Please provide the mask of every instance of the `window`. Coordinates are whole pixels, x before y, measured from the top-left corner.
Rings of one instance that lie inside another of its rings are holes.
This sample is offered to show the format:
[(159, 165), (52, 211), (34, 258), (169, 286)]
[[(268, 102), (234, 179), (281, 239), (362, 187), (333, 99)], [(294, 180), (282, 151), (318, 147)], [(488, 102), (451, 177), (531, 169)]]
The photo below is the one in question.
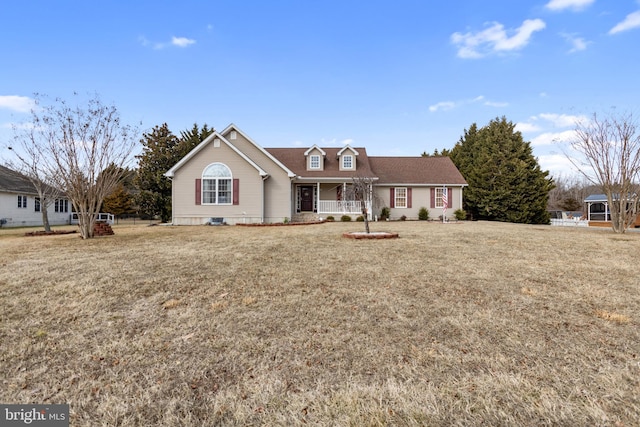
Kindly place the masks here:
[(310, 158), (310, 169), (320, 169), (320, 156), (318, 155), (311, 155)]
[(403, 187), (400, 188), (396, 187), (395, 190), (394, 195), (395, 193), (394, 199), (395, 199), (394, 203), (394, 207), (397, 208), (407, 208), (407, 188), (403, 188)]
[(353, 156), (351, 155), (343, 155), (342, 158), (343, 166), (342, 164), (343, 169), (352, 169), (353, 167)]
[(35, 212), (39, 212), (41, 211), (41, 207), (40, 198), (38, 197), (36, 197), (34, 201), (34, 210)]
[(206, 168), (202, 176), (202, 204), (215, 204), (219, 205), (224, 204), (232, 204), (232, 175), (230, 169), (225, 165), (221, 163), (213, 163)]
[(447, 189), (447, 193), (445, 195), (445, 190), (442, 188), (436, 188), (435, 207), (437, 208), (441, 208), (446, 207), (448, 203), (447, 198), (450, 195)]
[(54, 208), (55, 212), (68, 212), (68, 200), (64, 199), (56, 199), (54, 203)]
[(237, 132), (236, 131), (232, 131), (230, 134), (230, 139), (232, 140), (236, 140), (237, 136)]
[(18, 195), (18, 208), (27, 208), (27, 196), (22, 195)]

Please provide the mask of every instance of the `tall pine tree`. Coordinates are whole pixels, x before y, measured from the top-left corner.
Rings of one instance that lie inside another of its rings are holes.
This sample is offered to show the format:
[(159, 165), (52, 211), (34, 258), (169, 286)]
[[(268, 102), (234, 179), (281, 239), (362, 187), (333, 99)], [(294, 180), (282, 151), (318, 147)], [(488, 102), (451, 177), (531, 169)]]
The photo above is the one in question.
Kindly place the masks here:
[(520, 132), (515, 131), (515, 125), (503, 117), (492, 120), (487, 126), (480, 128), (474, 123), (450, 152), (450, 157), (465, 178), (469, 185), (465, 192), (465, 208), (474, 218), (519, 223), (544, 224), (549, 223), (550, 218), (547, 208), (549, 193), (554, 186), (548, 171), (542, 171), (532, 153), (530, 143), (524, 141)]
[(198, 144), (215, 131), (205, 124), (201, 130), (196, 123), (190, 130), (181, 132), (179, 139), (169, 129), (165, 122), (162, 126), (155, 126), (151, 131), (144, 134), (142, 139), (143, 151), (138, 157), (139, 167), (135, 182), (139, 190), (136, 198), (139, 208), (139, 212), (144, 216), (150, 217), (159, 216), (163, 222), (171, 221), (171, 181), (164, 174)]

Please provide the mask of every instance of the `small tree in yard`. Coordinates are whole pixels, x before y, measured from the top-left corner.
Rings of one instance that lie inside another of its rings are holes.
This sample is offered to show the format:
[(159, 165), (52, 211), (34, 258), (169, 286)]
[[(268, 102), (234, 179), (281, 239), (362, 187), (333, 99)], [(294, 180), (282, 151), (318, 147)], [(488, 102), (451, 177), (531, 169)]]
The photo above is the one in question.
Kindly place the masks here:
[(35, 136), (35, 129), (30, 126), (22, 127), (14, 126), (14, 140), (15, 146), (7, 147), (14, 153), (14, 159), (8, 163), (11, 168), (21, 173), (29, 179), (38, 195), (44, 230), (47, 232), (51, 231), (48, 215), (48, 209), (54, 202), (54, 201), (62, 196), (62, 191), (58, 188), (52, 185), (53, 180), (52, 171), (42, 167), (44, 162), (42, 162), (43, 148), (40, 144), (41, 142)]
[(368, 201), (373, 209), (378, 205), (378, 199), (373, 190), (374, 179), (370, 177), (358, 176), (352, 178), (352, 184), (346, 187), (345, 196), (346, 200), (351, 200), (360, 202), (362, 215), (364, 219), (365, 228), (366, 234), (370, 233), (368, 214)]
[(630, 113), (617, 116), (611, 115), (601, 119), (595, 113), (589, 122), (577, 122), (575, 139), (571, 143), (571, 147), (583, 157), (579, 160), (569, 155), (569, 160), (587, 179), (599, 186), (606, 195), (611, 214), (611, 221), (614, 232), (623, 233), (634, 223), (638, 212), (638, 193), (640, 189), (638, 183), (640, 176), (640, 135), (637, 124)]
[(38, 160), (38, 170), (51, 175), (53, 185), (64, 190), (78, 216), (80, 234), (83, 239), (92, 238), (96, 216), (106, 196), (112, 193), (121, 181), (128, 165), (132, 159), (131, 155), (137, 141), (136, 137), (137, 129), (122, 124), (116, 107), (103, 105), (98, 96), (91, 97), (83, 107), (80, 103), (72, 105), (63, 99), (57, 98), (51, 103), (45, 103), (46, 97), (37, 96), (31, 114), (30, 133), (21, 142), (30, 147), (37, 147), (41, 156)]

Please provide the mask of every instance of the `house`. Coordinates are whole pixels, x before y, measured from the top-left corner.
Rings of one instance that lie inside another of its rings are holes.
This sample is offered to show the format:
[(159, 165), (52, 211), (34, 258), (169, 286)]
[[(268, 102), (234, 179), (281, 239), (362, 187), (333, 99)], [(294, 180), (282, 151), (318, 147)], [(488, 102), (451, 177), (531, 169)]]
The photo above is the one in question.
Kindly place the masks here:
[[(222, 220), (228, 224), (249, 223), (275, 223), (287, 220), (316, 220), (331, 215), (337, 218), (345, 214), (355, 217), (361, 214), (361, 203), (347, 198), (349, 188), (355, 177), (365, 178), (371, 183), (370, 194), (378, 197), (368, 197), (369, 217), (375, 219), (382, 206), (390, 208), (391, 219), (401, 218), (416, 219), (421, 206), (427, 208), (434, 219), (443, 214), (443, 199), (447, 203), (446, 218), (452, 217), (455, 210), (462, 208), (462, 189), (468, 185), (449, 157), (386, 157), (368, 156), (366, 148), (347, 145), (341, 148), (312, 146), (305, 148), (263, 148), (232, 123), (221, 132), (214, 132), (164, 174), (172, 180), (172, 223), (178, 225), (193, 225)], [(371, 200), (381, 200), (378, 206), (371, 206)]]
[[(28, 177), (4, 166), (0, 165), (0, 227), (29, 226), (42, 226), (42, 205), (38, 193)], [(48, 216), (50, 225), (61, 225), (70, 223), (71, 204), (67, 198), (58, 198), (48, 206)]]
[[(590, 226), (611, 227), (611, 213), (609, 207), (609, 203), (606, 194), (592, 194), (585, 198), (584, 202), (587, 206), (587, 218)], [(637, 228), (640, 227), (640, 215), (638, 215), (635, 220), (633, 227)], [(619, 200), (619, 194), (614, 194), (613, 196), (615, 200)]]

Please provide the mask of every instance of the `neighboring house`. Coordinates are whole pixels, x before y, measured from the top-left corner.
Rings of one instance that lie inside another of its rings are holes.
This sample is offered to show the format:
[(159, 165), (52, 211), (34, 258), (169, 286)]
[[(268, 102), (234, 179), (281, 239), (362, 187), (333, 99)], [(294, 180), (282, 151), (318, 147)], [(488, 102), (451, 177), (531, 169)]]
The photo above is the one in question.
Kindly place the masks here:
[[(31, 182), (26, 176), (8, 168), (0, 165), (0, 227), (29, 226), (41, 226), (43, 225), (40, 199), (36, 190)], [(48, 211), (48, 216), (50, 225), (55, 225), (70, 224), (71, 203), (65, 198), (55, 199), (49, 206)]]
[[(611, 215), (608, 200), (606, 194), (594, 194), (585, 198), (584, 202), (587, 206), (587, 219), (590, 223), (590, 225), (601, 226), (611, 226)], [(640, 227), (640, 215), (638, 215), (633, 226), (636, 227)], [(618, 194), (613, 195), (616, 201), (619, 198)]]
[(230, 224), (245, 223), (274, 223), (289, 220), (325, 219), (329, 214), (337, 218), (345, 214), (356, 217), (362, 213), (360, 203), (345, 198), (354, 177), (363, 177), (373, 182), (371, 191), (381, 203), (368, 213), (374, 219), (383, 206), (391, 208), (391, 219), (401, 218), (417, 219), (420, 207), (428, 208), (431, 219), (442, 215), (443, 191), (448, 192), (446, 218), (454, 217), (454, 210), (462, 209), (462, 188), (468, 185), (449, 157), (380, 157), (368, 156), (365, 147), (324, 148), (316, 145), (306, 148), (263, 148), (232, 124), (220, 132), (214, 132), (164, 174), (172, 180), (172, 223), (178, 225), (191, 225), (208, 223), (212, 217)]

